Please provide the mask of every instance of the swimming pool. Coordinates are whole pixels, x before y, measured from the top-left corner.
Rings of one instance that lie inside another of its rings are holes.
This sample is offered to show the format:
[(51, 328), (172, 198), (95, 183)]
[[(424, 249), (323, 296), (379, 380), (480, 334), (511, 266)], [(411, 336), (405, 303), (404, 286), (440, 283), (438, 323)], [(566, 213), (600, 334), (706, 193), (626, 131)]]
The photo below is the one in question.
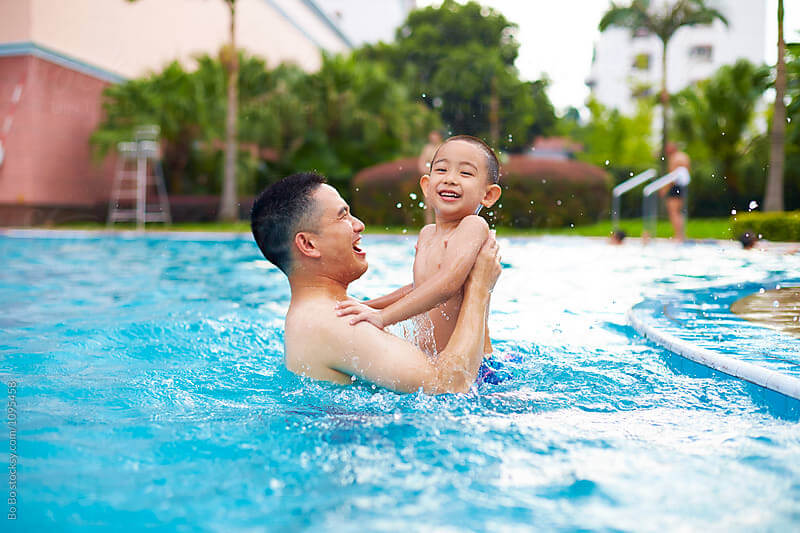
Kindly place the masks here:
[[(731, 245), (678, 246), (666, 243), (612, 247), (598, 240), (575, 238), (500, 239), (505, 270), (494, 292), (490, 328), (498, 352), (520, 354), (509, 382), (482, 386), (476, 394), (435, 397), (396, 394), (367, 386), (344, 388), (299, 379), (281, 368), (283, 315), (290, 299), (285, 278), (265, 262), (248, 236), (180, 239), (157, 237), (12, 233), (0, 238), (0, 375), (17, 383), (18, 528), (109, 526), (133, 530), (149, 525), (169, 528), (292, 531), (570, 530), (756, 529), (787, 530), (800, 524), (800, 423), (779, 415), (743, 381), (718, 375), (686, 372), (670, 353), (634, 333), (625, 313), (642, 300), (717, 287), (788, 279), (800, 271), (800, 257), (742, 252)], [(413, 238), (366, 236), (364, 240), (371, 269), (351, 290), (356, 296), (377, 295), (410, 280)]]

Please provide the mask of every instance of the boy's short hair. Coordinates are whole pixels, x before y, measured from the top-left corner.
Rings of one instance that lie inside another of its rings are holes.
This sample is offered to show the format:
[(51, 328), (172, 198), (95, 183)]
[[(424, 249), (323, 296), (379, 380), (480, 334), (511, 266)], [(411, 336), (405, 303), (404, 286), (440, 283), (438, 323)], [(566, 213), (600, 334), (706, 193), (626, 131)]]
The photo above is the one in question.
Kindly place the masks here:
[(499, 161), (493, 149), (485, 142), (481, 139), (470, 135), (457, 135), (448, 138), (438, 146), (430, 162), (431, 169), (439, 150), (443, 146), (449, 142), (454, 141), (463, 141), (474, 145), (481, 149), (485, 154), (487, 158), (487, 163), (488, 177), (491, 183), (496, 184), (499, 182)]
[(309, 217), (314, 207), (312, 195), (320, 185), (326, 183), (326, 178), (315, 173), (298, 173), (289, 176), (269, 186), (256, 198), (251, 211), (251, 229), (256, 242), (265, 257), (288, 275), (291, 270), (291, 248), (294, 237), (301, 225), (310, 223)]

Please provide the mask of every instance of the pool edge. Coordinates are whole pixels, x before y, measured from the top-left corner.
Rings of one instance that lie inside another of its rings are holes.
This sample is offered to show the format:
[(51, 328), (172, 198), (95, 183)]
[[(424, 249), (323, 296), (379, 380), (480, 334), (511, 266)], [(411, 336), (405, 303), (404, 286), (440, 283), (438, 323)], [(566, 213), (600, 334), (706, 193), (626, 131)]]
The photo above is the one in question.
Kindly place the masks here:
[(634, 329), (641, 335), (662, 347), (680, 356), (699, 364), (770, 390), (774, 391), (800, 401), (800, 380), (751, 363), (734, 359), (701, 347), (696, 346), (669, 333), (661, 331), (646, 321), (635, 308), (630, 308), (626, 314), (628, 320)]

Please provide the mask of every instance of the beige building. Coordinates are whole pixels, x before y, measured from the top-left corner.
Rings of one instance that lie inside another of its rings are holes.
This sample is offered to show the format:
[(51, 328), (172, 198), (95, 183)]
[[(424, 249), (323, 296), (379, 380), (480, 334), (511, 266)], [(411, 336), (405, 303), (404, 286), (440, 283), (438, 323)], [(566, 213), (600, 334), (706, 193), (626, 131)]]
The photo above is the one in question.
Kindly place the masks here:
[[(0, 224), (30, 224), (74, 216), (87, 212), (101, 213), (109, 195), (111, 172), (109, 164), (101, 167), (91, 162), (88, 138), (101, 119), (101, 92), (109, 84), (157, 71), (176, 58), (190, 68), (196, 54), (215, 54), (229, 39), (229, 10), (223, 0), (7, 0), (0, 1)], [(320, 66), (322, 50), (333, 53), (347, 51), (352, 45), (335, 23), (311, 0), (237, 0), (237, 47), (265, 59), (270, 66), (290, 61), (311, 72)]]

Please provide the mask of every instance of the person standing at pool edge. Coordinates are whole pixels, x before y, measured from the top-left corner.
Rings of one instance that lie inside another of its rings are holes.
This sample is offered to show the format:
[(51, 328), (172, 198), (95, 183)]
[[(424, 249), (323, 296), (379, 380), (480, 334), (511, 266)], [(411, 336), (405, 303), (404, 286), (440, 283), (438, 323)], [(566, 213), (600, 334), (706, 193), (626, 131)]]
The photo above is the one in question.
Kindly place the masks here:
[[(344, 315), (352, 314), (351, 324), (367, 321), (380, 328), (427, 312), (433, 326), (434, 347), (423, 335), (418, 341), (429, 355), (435, 355), (437, 348), (446, 345), (454, 329), (462, 298), (462, 288), (478, 253), (490, 232), (487, 222), (476, 213), (483, 207), (491, 207), (500, 198), (499, 163), (492, 149), (480, 139), (471, 136), (459, 135), (447, 139), (433, 155), (429, 173), (421, 176), (420, 185), (427, 203), (435, 215), (435, 223), (423, 227), (419, 234), (413, 270), (413, 282), (387, 295), (364, 303), (352, 299), (341, 303), (339, 312)], [(484, 350), (487, 354), (492, 352), (487, 329)]]
[(351, 214), (348, 206), (334, 188), (326, 184), (324, 177), (311, 173), (291, 175), (268, 187), (255, 201), (251, 215), (251, 226), (255, 240), (265, 257), (287, 275), (291, 289), (291, 300), (286, 319), (284, 342), (286, 368), (295, 373), (340, 384), (349, 384), (357, 378), (400, 392), (452, 393), (468, 391), (476, 377), (483, 353), (484, 328), (490, 292), (501, 272), (496, 243), (492, 237), (486, 239), (468, 276), (461, 308), (452, 337), (435, 362), (410, 343), (365, 323), (350, 326), (346, 317), (337, 316), (335, 309), (337, 302), (346, 299), (347, 286), (367, 270), (366, 253), (359, 247), (364, 224)]
[(673, 237), (680, 242), (686, 241), (685, 224), (683, 210), (690, 177), (690, 160), (688, 155), (678, 149), (676, 143), (668, 143), (666, 149), (669, 173), (675, 172), (682, 168), (681, 173), (675, 181), (666, 185), (659, 190), (659, 195), (665, 199), (665, 204), (668, 216), (673, 229)]

